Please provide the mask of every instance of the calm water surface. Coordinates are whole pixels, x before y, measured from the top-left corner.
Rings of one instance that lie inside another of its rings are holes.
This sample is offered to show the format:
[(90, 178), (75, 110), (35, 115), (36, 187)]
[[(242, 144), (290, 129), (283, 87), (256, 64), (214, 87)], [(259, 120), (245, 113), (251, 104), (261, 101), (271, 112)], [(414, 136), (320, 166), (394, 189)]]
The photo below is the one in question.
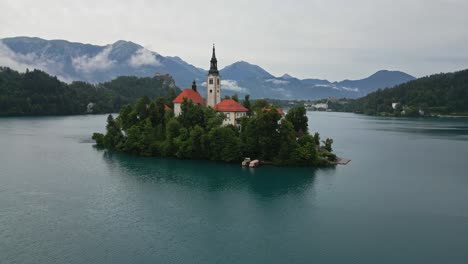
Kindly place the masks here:
[(376, 118), (349, 114), (313, 112), (308, 114), (311, 130), (333, 138), (335, 151), (341, 156), (352, 159), (351, 164), (333, 169), (287, 168), (262, 167), (254, 170), (244, 169), (239, 166), (207, 162), (135, 157), (94, 149), (90, 138), (91, 132), (104, 130), (106, 116), (86, 116), (31, 118), (0, 118), (0, 263), (287, 263), (468, 263), (468, 119), (409, 120)]

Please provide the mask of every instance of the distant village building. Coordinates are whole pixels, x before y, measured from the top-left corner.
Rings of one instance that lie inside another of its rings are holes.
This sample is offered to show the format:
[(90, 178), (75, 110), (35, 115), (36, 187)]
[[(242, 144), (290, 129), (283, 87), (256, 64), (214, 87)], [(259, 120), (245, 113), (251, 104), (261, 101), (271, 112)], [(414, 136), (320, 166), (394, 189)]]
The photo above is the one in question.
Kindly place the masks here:
[(313, 104), (312, 107), (314, 110), (320, 111), (320, 110), (324, 111), (328, 109), (328, 103), (316, 103), (318, 104)]
[(94, 108), (95, 104), (91, 102), (87, 105), (87, 109), (86, 112), (88, 113), (92, 113), (94, 112)]
[(285, 118), (285, 114), (283, 110), (281, 108), (277, 108), (277, 112), (280, 114), (282, 119)]
[[(276, 112), (277, 110), (278, 114), (280, 114), (282, 118), (285, 117), (285, 114), (281, 108), (277, 107), (276, 108)], [(271, 109), (271, 107), (265, 107), (267, 108), (262, 108), (263, 111), (270, 111)]]
[(172, 77), (171, 75), (166, 73), (167, 74), (163, 74), (159, 72), (156, 72), (155, 75), (157, 77), (168, 78), (172, 78)]
[(398, 108), (400, 104), (398, 103), (392, 103), (392, 109), (394, 109), (394, 110)]
[[(279, 121), (278, 119), (278, 124), (281, 124), (282, 120), (284, 120), (286, 115), (285, 115), (284, 111), (280, 108), (277, 107), (276, 110), (278, 114), (280, 114), (281, 117)], [(269, 106), (268, 108), (264, 108), (261, 110), (266, 111), (270, 111), (271, 109)]]

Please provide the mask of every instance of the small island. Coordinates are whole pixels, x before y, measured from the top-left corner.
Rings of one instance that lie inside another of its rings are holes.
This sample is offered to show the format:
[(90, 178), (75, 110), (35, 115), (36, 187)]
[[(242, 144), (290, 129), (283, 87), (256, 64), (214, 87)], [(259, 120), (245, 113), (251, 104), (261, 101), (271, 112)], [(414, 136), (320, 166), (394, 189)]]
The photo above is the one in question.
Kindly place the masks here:
[(304, 106), (292, 107), (286, 114), (279, 108), (263, 100), (256, 100), (251, 104), (248, 94), (241, 104), (236, 96), (221, 98), (221, 85), (214, 46), (206, 86), (206, 100), (199, 94), (195, 80), (190, 88), (185, 89), (174, 99), (159, 97), (153, 101), (146, 96), (139, 99), (135, 105), (123, 106), (117, 118), (109, 115), (107, 121), (106, 134), (94, 133), (93, 138), (99, 147), (142, 156), (173, 157), (184, 159), (202, 159), (229, 162), (239, 162), (246, 157), (259, 160), (265, 163), (281, 166), (311, 166), (320, 167), (337, 165), (337, 156), (331, 152), (333, 140), (328, 138), (321, 143), (319, 134), (310, 135), (308, 131), (308, 120)]

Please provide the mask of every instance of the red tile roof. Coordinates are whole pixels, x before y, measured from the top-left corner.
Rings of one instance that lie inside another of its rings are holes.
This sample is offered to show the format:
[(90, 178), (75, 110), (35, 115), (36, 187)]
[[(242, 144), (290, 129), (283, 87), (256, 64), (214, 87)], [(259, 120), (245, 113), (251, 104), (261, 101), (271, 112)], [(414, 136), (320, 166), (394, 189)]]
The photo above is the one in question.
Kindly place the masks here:
[[(277, 107), (278, 108), (276, 108), (278, 113), (283, 116), (285, 115), (282, 109)], [(262, 109), (265, 111), (269, 111), (272, 109), (269, 107), (265, 108)]]
[(164, 106), (164, 110), (167, 111), (172, 109), (168, 106), (166, 105), (165, 105)]
[(232, 99), (225, 99), (221, 101), (221, 102), (214, 106), (214, 108), (216, 111), (225, 112), (248, 112), (248, 109), (243, 106), (239, 103)]
[(173, 100), (173, 103), (182, 103), (184, 98), (187, 98), (190, 102), (190, 100), (194, 103), (203, 104), (204, 102), (203, 98), (201, 97), (199, 93), (191, 89), (188, 88), (184, 90)]

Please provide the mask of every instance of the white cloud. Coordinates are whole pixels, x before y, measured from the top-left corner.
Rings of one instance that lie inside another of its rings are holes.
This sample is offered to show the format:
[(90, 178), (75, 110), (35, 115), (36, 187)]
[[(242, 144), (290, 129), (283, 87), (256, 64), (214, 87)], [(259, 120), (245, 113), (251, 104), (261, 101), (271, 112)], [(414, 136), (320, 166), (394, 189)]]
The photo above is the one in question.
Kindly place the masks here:
[(347, 91), (357, 92), (360, 90), (357, 88), (344, 87), (340, 87), (341, 89)]
[[(178, 55), (196, 66), (205, 68), (209, 66), (212, 38), (206, 36), (215, 36), (219, 67), (225, 66), (242, 59), (266, 68), (274, 75), (288, 72), (298, 78), (317, 77), (332, 80), (361, 79), (380, 69), (398, 69), (420, 77), (437, 72), (468, 68), (468, 60), (459, 61), (460, 57), (468, 55), (467, 0), (366, 0), (346, 1), (340, 0), (318, 1), (299, 0), (292, 4), (287, 1), (275, 1), (275, 5), (266, 0), (250, 1), (225, 1), (220, 5), (214, 5), (209, 0), (193, 1), (180, 0), (162, 1), (138, 0), (134, 1), (112, 0), (94, 1), (90, 0), (76, 1), (51, 0), (33, 1), (1, 0), (0, 33), (2, 37), (22, 35), (39, 36), (47, 39), (56, 38), (96, 44), (111, 43), (119, 39), (126, 39), (152, 47), (163, 54)], [(200, 16), (199, 12), (192, 12), (202, 5), (207, 16)], [(427, 61), (437, 55), (445, 58)], [(276, 15), (258, 16), (265, 12)], [(179, 19), (172, 19), (177, 12)]]
[(89, 57), (88, 55), (72, 58), (72, 63), (73, 67), (77, 70), (85, 73), (89, 73), (95, 71), (101, 71), (109, 69), (114, 66), (115, 62), (114, 60), (109, 60), (109, 56), (112, 50), (112, 46), (110, 45), (105, 48), (100, 52), (93, 57)]
[(276, 85), (282, 85), (287, 84), (290, 82), (285, 80), (271, 79), (267, 79), (266, 82), (270, 82)]
[(19, 61), (18, 60), (18, 56), (5, 45), (0, 41), (0, 66), (6, 66), (19, 71), (24, 71), (27, 69), (25, 68), (30, 68), (30, 66), (26, 64)]
[(291, 92), (284, 88), (280, 88), (282, 87), (278, 88), (274, 88), (272, 89), (273, 91), (281, 93), (282, 95), (288, 97), (288, 98), (292, 97), (292, 96)]
[(0, 42), (0, 66), (7, 66), (13, 69), (20, 71), (25, 71), (27, 68), (32, 69), (36, 69), (47, 70), (53, 66), (54, 67), (59, 70), (63, 68), (63, 65), (58, 63), (53, 60), (45, 58), (34, 53), (29, 53), (25, 54), (17, 53), (12, 50), (1, 41)]
[[(233, 80), (221, 80), (221, 90), (227, 90), (236, 92), (240, 92), (247, 93), (249, 89), (238, 85), (237, 81)], [(198, 85), (205, 87), (207, 86), (206, 82), (204, 82)]]
[(315, 87), (319, 87), (328, 88), (336, 90), (343, 90), (341, 89), (340, 88), (333, 84), (317, 84), (313, 86)]
[(240, 86), (238, 85), (237, 81), (233, 80), (221, 80), (221, 89), (224, 90), (228, 90), (238, 92), (248, 92), (248, 89)]
[(55, 75), (61, 80), (67, 82), (71, 82), (71, 78), (67, 77), (63, 72), (64, 64), (56, 61), (34, 53), (29, 53), (25, 54), (17, 53), (12, 50), (7, 46), (0, 40), (0, 66), (4, 66), (9, 67), (17, 71), (23, 72), (27, 69), (38, 69), (47, 72), (48, 74)]
[(353, 88), (341, 86), (337, 86), (334, 84), (316, 84), (315, 87), (321, 87), (330, 88), (335, 90), (346, 91), (358, 92), (360, 90), (357, 88)]
[(274, 88), (271, 90), (275, 91), (280, 92), (284, 92), (287, 91), (283, 88)]
[(156, 66), (160, 65), (160, 63), (156, 58), (155, 54), (149, 50), (145, 48), (138, 49), (131, 57), (129, 60), (129, 64), (133, 67), (137, 67), (147, 65), (151, 65)]
[(331, 88), (335, 85), (327, 84), (317, 84), (314, 86), (319, 87), (324, 87)]

